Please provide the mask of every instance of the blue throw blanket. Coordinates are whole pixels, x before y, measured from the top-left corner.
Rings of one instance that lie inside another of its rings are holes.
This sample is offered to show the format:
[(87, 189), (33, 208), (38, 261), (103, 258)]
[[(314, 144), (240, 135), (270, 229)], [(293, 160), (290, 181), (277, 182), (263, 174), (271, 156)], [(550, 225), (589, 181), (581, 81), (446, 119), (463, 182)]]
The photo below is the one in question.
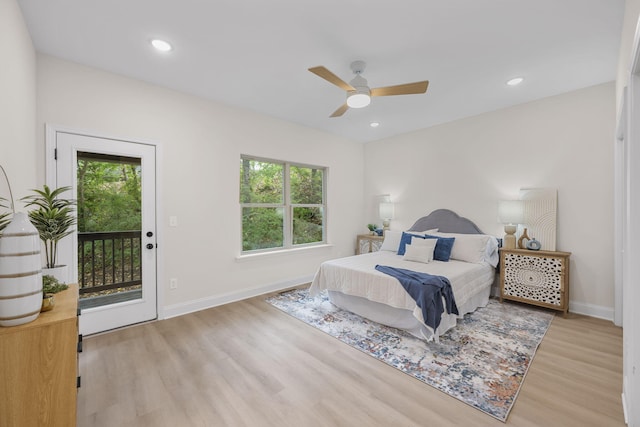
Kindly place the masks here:
[(447, 313), (459, 314), (451, 286), (449, 281), (446, 277), (427, 274), (404, 269), (387, 266), (376, 265), (375, 269), (381, 272), (397, 278), (408, 293), (416, 302), (417, 306), (421, 308), (425, 324), (433, 329), (434, 333), (441, 322), (441, 315), (445, 308), (443, 304), (443, 296)]

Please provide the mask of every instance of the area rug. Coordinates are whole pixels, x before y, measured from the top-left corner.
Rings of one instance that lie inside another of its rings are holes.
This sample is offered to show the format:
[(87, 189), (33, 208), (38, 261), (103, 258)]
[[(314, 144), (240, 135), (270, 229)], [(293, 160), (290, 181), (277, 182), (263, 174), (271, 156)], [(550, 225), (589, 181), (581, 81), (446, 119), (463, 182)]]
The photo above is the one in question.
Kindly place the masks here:
[(295, 289), (267, 298), (267, 302), (294, 317), (391, 366), (424, 382), (501, 421), (505, 422), (514, 403), (533, 357), (553, 318), (549, 312), (521, 305), (491, 300), (487, 306), (465, 316), (457, 326), (443, 335), (439, 343), (422, 341), (403, 331), (376, 323), (334, 306), (325, 293), (315, 298), (310, 297), (306, 289)]

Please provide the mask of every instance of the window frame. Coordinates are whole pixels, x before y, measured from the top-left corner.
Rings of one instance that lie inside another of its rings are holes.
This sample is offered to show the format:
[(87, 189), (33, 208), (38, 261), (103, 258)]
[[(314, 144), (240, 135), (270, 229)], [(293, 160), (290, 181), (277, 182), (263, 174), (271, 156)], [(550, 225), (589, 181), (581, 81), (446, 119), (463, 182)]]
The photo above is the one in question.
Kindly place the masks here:
[[(249, 155), (241, 154), (240, 161), (247, 160), (282, 165), (283, 169), (283, 173), (282, 204), (274, 203), (243, 203), (241, 200), (241, 194), (242, 182), (240, 181), (238, 187), (239, 192), (238, 197), (240, 208), (240, 251), (241, 255), (275, 252), (301, 248), (325, 245), (327, 244), (327, 173), (328, 169), (326, 166), (312, 165), (303, 163), (272, 159)], [(278, 247), (247, 250), (243, 250), (243, 213), (245, 208), (282, 208), (283, 212), (283, 245)], [(296, 167), (320, 170), (322, 171), (322, 204), (291, 204), (291, 197), (290, 171), (291, 166)], [(320, 208), (322, 215), (322, 240), (315, 242), (297, 244), (293, 244), (293, 234), (294, 208)]]

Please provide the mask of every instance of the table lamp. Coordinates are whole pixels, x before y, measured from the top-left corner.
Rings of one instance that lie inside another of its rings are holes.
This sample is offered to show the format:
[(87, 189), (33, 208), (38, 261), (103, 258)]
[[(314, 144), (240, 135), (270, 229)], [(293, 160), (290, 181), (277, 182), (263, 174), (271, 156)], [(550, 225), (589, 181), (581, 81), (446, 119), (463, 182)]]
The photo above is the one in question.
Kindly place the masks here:
[(385, 231), (389, 229), (390, 221), (394, 215), (394, 204), (388, 200), (386, 200), (379, 203), (379, 216), (383, 221), (383, 230)]
[(516, 249), (516, 241), (515, 234), (517, 227), (517, 225), (523, 223), (524, 214), (523, 209), (523, 204), (521, 200), (505, 200), (499, 202), (498, 211), (499, 222), (504, 224), (505, 235), (503, 245), (504, 249)]

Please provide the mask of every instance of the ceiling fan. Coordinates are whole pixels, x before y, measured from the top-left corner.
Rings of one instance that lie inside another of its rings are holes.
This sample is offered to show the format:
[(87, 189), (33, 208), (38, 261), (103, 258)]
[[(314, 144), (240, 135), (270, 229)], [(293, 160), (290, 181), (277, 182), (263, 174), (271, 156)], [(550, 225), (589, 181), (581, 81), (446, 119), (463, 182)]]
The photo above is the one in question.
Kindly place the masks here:
[(360, 108), (368, 106), (371, 101), (371, 97), (414, 94), (426, 93), (429, 81), (422, 81), (398, 85), (370, 89), (367, 80), (361, 76), (367, 64), (363, 61), (359, 60), (351, 63), (350, 68), (356, 76), (348, 84), (323, 66), (318, 66), (310, 68), (308, 70), (331, 83), (343, 89), (347, 92), (347, 99), (345, 103), (332, 113), (330, 117), (337, 117), (341, 116), (350, 108)]

